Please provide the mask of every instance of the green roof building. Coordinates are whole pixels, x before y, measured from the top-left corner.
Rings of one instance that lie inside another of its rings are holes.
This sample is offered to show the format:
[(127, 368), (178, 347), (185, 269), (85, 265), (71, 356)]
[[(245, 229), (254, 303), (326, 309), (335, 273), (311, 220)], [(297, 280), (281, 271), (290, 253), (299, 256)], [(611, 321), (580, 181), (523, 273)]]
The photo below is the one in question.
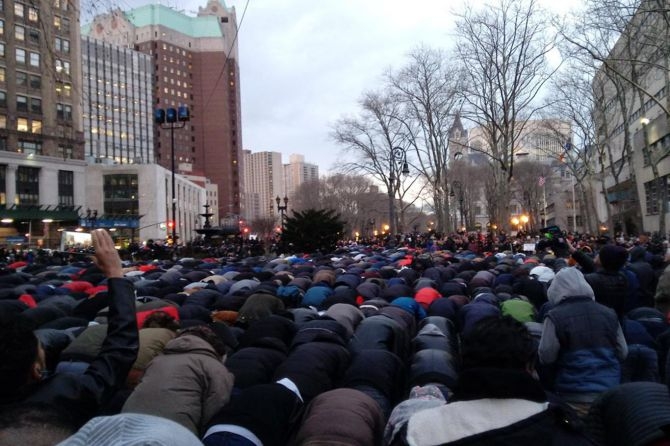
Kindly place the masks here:
[[(234, 7), (228, 7), (219, 0), (209, 0), (205, 7), (200, 7), (194, 16), (156, 3), (126, 11), (116, 10), (95, 17), (92, 22), (82, 29), (82, 34), (150, 55), (154, 63), (153, 104), (158, 108), (189, 106), (192, 119), (182, 128), (174, 130), (174, 154), (177, 173), (206, 179), (208, 183), (217, 185), (218, 196), (207, 196), (215, 216), (212, 224), (217, 224), (220, 218), (241, 213), (241, 198), (243, 185), (240, 95), (236, 13)], [(155, 161), (170, 170), (172, 147), (171, 132), (154, 127)], [(161, 185), (157, 185), (160, 192), (166, 189)]]

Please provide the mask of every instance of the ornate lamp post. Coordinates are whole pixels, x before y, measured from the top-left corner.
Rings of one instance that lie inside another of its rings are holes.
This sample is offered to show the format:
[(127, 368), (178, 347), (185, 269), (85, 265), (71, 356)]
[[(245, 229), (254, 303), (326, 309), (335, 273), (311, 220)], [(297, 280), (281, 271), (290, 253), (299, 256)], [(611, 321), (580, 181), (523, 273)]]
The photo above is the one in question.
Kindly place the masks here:
[(287, 210), (289, 200), (287, 196), (286, 195), (283, 199), (284, 206), (281, 205), (282, 200), (278, 195), (275, 199), (277, 205), (277, 209), (280, 213), (281, 230), (284, 231), (285, 227), (285, 214)]
[(520, 221), (525, 232), (526, 230), (527, 232), (527, 224), (529, 221), (529, 216), (524, 214), (519, 217)]
[(390, 151), (389, 164), (389, 190), (388, 188), (389, 205), (390, 235), (394, 236), (397, 232), (395, 212), (395, 192), (400, 183), (399, 173), (405, 176), (409, 175), (409, 168), (406, 155), (406, 150), (400, 147), (395, 147)]
[(176, 232), (176, 205), (175, 182), (175, 158), (174, 129), (183, 128), (190, 119), (190, 113), (188, 107), (182, 106), (177, 108), (157, 109), (154, 112), (154, 118), (155, 124), (161, 128), (170, 130), (171, 136), (171, 211), (172, 215), (171, 230), (172, 245), (176, 246), (177, 237)]

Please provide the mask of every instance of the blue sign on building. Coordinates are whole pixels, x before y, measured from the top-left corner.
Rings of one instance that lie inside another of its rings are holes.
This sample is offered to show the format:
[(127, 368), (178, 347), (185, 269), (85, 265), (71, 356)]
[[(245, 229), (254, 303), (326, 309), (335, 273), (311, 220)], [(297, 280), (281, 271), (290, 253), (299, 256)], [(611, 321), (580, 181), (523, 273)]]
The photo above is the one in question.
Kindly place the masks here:
[(80, 219), (79, 223), (81, 227), (109, 228), (132, 228), (136, 229), (139, 228), (139, 219), (134, 218), (132, 219), (111, 219), (104, 218), (100, 219), (93, 220), (89, 219)]
[(5, 239), (7, 244), (8, 243), (12, 243), (16, 244), (21, 243), (27, 243), (28, 241), (27, 237), (23, 236), (7, 236)]

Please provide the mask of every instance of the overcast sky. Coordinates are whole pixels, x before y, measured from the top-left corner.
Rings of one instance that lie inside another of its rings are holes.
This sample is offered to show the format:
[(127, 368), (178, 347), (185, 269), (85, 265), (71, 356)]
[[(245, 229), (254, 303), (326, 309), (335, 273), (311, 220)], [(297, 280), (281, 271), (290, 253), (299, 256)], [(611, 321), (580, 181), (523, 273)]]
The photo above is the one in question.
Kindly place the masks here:
[[(332, 126), (339, 118), (356, 113), (358, 100), (366, 90), (376, 89), (386, 68), (401, 66), (410, 50), (423, 43), (435, 47), (448, 47), (453, 40), (453, 12), (460, 2), (441, 0), (250, 0), (245, 16), (241, 17), (248, 0), (224, 0), (227, 7), (235, 6), (240, 29), (238, 41), (241, 82), (243, 147), (254, 152), (275, 151), (283, 153), (285, 163), (291, 153), (303, 154), (307, 162), (319, 165), (321, 174), (325, 174), (343, 153), (330, 137)], [(160, 0), (164, 4), (191, 12), (206, 4), (206, 0)], [(141, 0), (129, 0), (132, 6), (149, 3)], [(575, 2), (563, 0), (561, 5)]]

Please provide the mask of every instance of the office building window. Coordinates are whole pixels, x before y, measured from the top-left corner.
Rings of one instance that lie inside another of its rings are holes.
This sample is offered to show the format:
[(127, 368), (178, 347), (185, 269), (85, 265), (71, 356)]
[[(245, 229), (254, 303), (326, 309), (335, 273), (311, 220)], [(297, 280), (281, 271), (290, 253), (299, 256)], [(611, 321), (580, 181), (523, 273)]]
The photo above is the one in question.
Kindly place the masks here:
[(18, 41), (25, 41), (25, 27), (19, 25), (15, 25), (15, 39)]
[(69, 75), (70, 73), (70, 62), (57, 59), (55, 62), (56, 73), (64, 73)]
[(0, 165), (0, 205), (6, 205), (6, 166), (2, 165), (1, 167)]
[(17, 130), (21, 132), (27, 132), (28, 130), (28, 119), (26, 118), (17, 118)]
[(58, 183), (59, 205), (64, 206), (74, 206), (74, 175), (72, 171), (68, 171), (58, 170)]
[(139, 213), (139, 206), (138, 179), (136, 174), (113, 174), (113, 175), (104, 175), (103, 186), (105, 200), (104, 211), (105, 214), (130, 214), (135, 215)]
[(39, 205), (39, 176), (40, 170), (39, 168), (24, 166), (20, 166), (17, 168), (16, 181), (16, 193), (19, 205)]
[(31, 98), (30, 101), (30, 112), (38, 114), (42, 114), (42, 100), (37, 98)]
[(16, 58), (16, 62), (18, 63), (25, 64), (26, 62), (26, 52), (24, 49), (18, 48), (15, 51)]
[(30, 82), (30, 88), (33, 89), (37, 89), (37, 90), (41, 89), (41, 76), (37, 75), (31, 75), (29, 76)]
[(35, 44), (39, 44), (40, 38), (40, 33), (37, 29), (31, 28), (30, 28), (28, 32), (29, 39), (30, 43)]
[(18, 142), (18, 153), (32, 154), (41, 155), (42, 153), (42, 146), (40, 142), (31, 141), (27, 140), (23, 140), (19, 139)]
[(73, 157), (73, 150), (72, 146), (68, 146), (60, 145), (58, 147), (58, 152), (63, 159), (69, 159)]
[(70, 121), (72, 120), (72, 108), (70, 105), (60, 104), (56, 104), (57, 119), (61, 120)]
[(69, 53), (70, 49), (70, 44), (69, 40), (56, 37), (55, 40), (55, 50), (58, 52), (67, 53), (65, 54)]
[(18, 71), (16, 73), (16, 85), (21, 87), (25, 87), (27, 84), (28, 75), (24, 72)]
[(18, 95), (16, 97), (17, 107), (17, 111), (26, 112), (28, 111), (28, 99), (26, 96)]

